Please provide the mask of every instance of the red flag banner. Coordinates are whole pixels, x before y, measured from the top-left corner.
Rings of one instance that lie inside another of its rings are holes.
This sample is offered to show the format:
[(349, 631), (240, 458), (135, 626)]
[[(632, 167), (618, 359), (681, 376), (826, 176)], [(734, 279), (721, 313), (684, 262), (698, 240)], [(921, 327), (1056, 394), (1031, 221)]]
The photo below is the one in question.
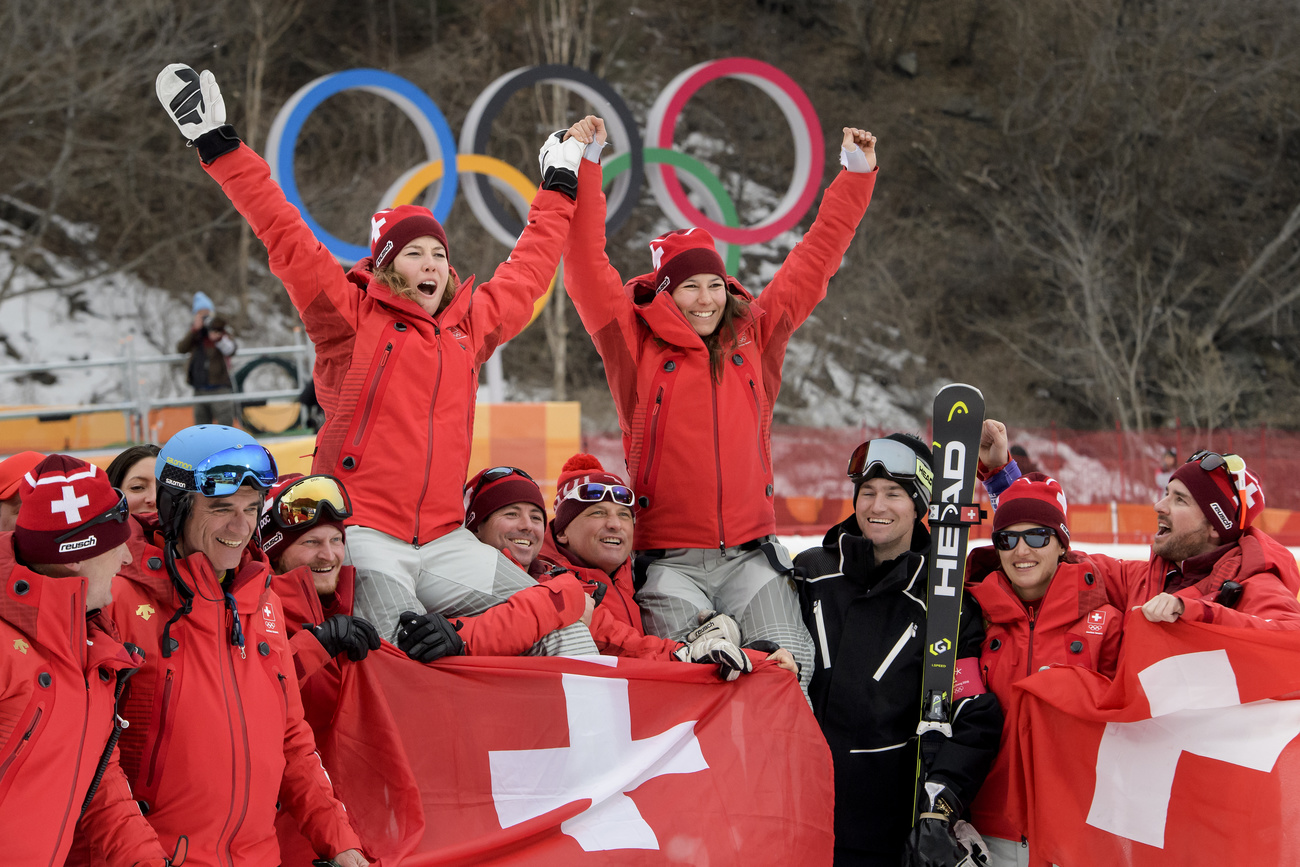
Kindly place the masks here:
[(1034, 675), (1018, 683), (1014, 702), (1019, 748), (1013, 772), (1011, 810), (1025, 818), (1032, 855), (1061, 865), (1300, 865), (1300, 653), (1300, 633), (1191, 623), (1153, 624), (1138, 616), (1127, 619), (1119, 668), (1113, 683), (1092, 671), (1062, 665)]
[(318, 740), (324, 761), (369, 851), (386, 865), (711, 865), (830, 865), (833, 845), (833, 788), (830, 752), (793, 676), (767, 663), (732, 683), (719, 682), (714, 667), (616, 658), (460, 657), (429, 666), (417, 664), (387, 645), (360, 664), (347, 666), (337, 716)]

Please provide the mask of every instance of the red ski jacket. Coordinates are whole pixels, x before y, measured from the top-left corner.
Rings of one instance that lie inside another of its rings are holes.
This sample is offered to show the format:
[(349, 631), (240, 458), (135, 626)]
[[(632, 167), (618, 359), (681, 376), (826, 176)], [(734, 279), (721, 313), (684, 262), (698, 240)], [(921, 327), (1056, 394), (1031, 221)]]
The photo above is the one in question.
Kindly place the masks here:
[[(618, 414), (631, 487), (638, 493), (636, 548), (643, 549), (731, 547), (775, 532), (770, 434), (772, 410), (780, 388), (782, 363), (790, 335), (821, 301), (869, 203), (877, 174), (841, 171), (825, 193), (815, 222), (737, 326), (739, 345), (727, 354), (720, 383), (712, 379), (707, 348), (665, 291), (643, 304), (633, 303), (639, 292), (652, 290), (653, 273), (632, 279), (625, 287), (605, 254), (605, 205), (599, 164), (583, 159), (579, 174), (578, 207), (565, 251), (566, 287), (601, 357)], [(753, 298), (735, 279), (727, 278), (728, 291), (747, 300)]]
[[(81, 578), (49, 578), (16, 563), (11, 533), (0, 534), (0, 725), (0, 832), (6, 863), (26, 865), (62, 865), (73, 843), (73, 830), (112, 731), (119, 678), (128, 677), (143, 661), (115, 639), (110, 622), (100, 616), (88, 618), (85, 608), (86, 581)], [(80, 827), (111, 865), (127, 865), (154, 860), (160, 865), (167, 856), (133, 798), (114, 751)]]
[[(561, 193), (541, 190), (535, 198), (519, 243), (489, 281), (474, 289), (472, 277), (457, 286), (453, 302), (435, 317), (372, 281), (368, 257), (345, 274), (331, 253), (319, 242), (271, 178), (266, 163), (245, 145), (205, 166), (268, 249), (270, 268), (284, 283), (317, 351), (314, 373), (316, 393), (327, 419), (318, 436), (312, 472), (333, 474), (345, 483), (355, 511), (347, 523), (366, 526), (420, 546), (462, 525), (464, 517), (463, 488), (470, 456), (479, 367), (497, 347), (523, 329), (555, 272), (575, 205)], [(453, 269), (451, 286), (460, 281)]]
[(1017, 719), (1011, 699), (1013, 684), (1037, 671), (1058, 664), (1083, 666), (1112, 678), (1120, 649), (1122, 614), (1109, 602), (1100, 574), (1084, 558), (1072, 554), (1058, 568), (1036, 614), (1014, 593), (1011, 583), (999, 567), (996, 552), (987, 547), (973, 550), (970, 556), (971, 593), (983, 611), (986, 634), (981, 647), (980, 663), (985, 681), (1003, 708), (1004, 720), (999, 752), (971, 807), (972, 823), (982, 834), (1019, 841), (1024, 833), (1006, 812), (1013, 752), (1017, 747)]
[(121, 737), (122, 767), (165, 847), (174, 846), (179, 834), (189, 836), (188, 864), (198, 867), (275, 867), (281, 863), (273, 825), (278, 800), (293, 814), (321, 857), (361, 846), (320, 764), (312, 734), (305, 721), (281, 600), (270, 590), (270, 566), (247, 549), (238, 569), (222, 584), (201, 552), (176, 561), (182, 580), (194, 591), (191, 611), (176, 618), (167, 631), (172, 642), (171, 654), (164, 657), (164, 628), (182, 606), (180, 595), (166, 572), (161, 540), (150, 523), (140, 557), (115, 580), (111, 616), (124, 638), (146, 649), (146, 664), (132, 679), (126, 692), (124, 715), (133, 723)]
[[(1236, 626), (1294, 630), (1300, 628), (1300, 603), (1296, 600), (1300, 585), (1300, 571), (1290, 550), (1255, 527), (1248, 527), (1238, 541), (1184, 562), (1180, 567), (1191, 576), (1200, 576), (1194, 583), (1172, 593), (1183, 600), (1185, 607), (1182, 617), (1189, 620)], [(1149, 561), (1119, 560), (1104, 555), (1088, 554), (1087, 558), (1105, 578), (1114, 602), (1127, 618), (1134, 607), (1140, 606), (1161, 593), (1171, 572), (1179, 572), (1179, 566), (1153, 554)], [(1214, 600), (1227, 580), (1239, 582), (1243, 589), (1235, 607), (1225, 607)]]

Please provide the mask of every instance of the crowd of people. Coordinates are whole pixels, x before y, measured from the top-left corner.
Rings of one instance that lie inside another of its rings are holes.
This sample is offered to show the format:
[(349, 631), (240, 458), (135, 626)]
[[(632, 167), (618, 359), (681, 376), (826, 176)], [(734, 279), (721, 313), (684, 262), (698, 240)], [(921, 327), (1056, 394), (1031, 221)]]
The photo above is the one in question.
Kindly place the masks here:
[[(651, 271), (624, 282), (605, 255), (601, 119), (589, 116), (545, 140), (539, 159), (543, 183), (512, 256), (476, 289), (452, 269), (446, 232), (427, 210), (408, 204), (373, 215), (370, 256), (344, 272), (286, 201), (264, 162), (235, 135), (214, 77), (176, 63), (158, 75), (157, 94), (208, 171), (261, 240), (317, 348), (315, 381), (324, 416), (310, 475), (280, 474), (270, 453), (247, 433), (216, 423), (184, 428), (164, 444), (129, 447), (104, 470), (75, 457), (24, 452), (0, 463), (0, 824), (14, 863), (272, 865), (313, 858), (362, 867), (368, 855), (315, 750), (339, 703), (341, 673), (390, 641), (418, 666), (456, 655), (608, 655), (712, 666), (724, 682), (774, 668), (820, 723), (834, 764), (836, 865), (953, 864), (979, 850), (995, 865), (1031, 864), (1023, 819), (1006, 809), (1016, 722), (1009, 710), (1012, 685), (1048, 665), (1074, 665), (1113, 675), (1125, 619), (1192, 620), (1263, 629), (1300, 629), (1300, 573), (1289, 551), (1252, 525), (1263, 506), (1262, 486), (1237, 455), (1200, 452), (1172, 471), (1155, 513), (1158, 529), (1149, 561), (1121, 561), (1071, 547), (1066, 493), (1055, 479), (1018, 467), (1001, 423), (985, 422), (979, 473), (994, 503), (992, 546), (972, 551), (959, 631), (950, 736), (917, 753), (933, 454), (925, 441), (904, 432), (864, 442), (847, 458), (854, 512), (794, 560), (775, 537), (770, 431), (786, 342), (823, 296), (869, 204), (877, 173), (874, 135), (845, 127), (838, 173), (808, 234), (757, 296), (727, 275), (709, 234), (694, 227), (651, 240)], [(563, 255), (573, 301), (603, 360), (625, 438), (626, 479), (586, 453), (566, 461), (549, 504), (527, 467), (469, 467), (477, 370), (493, 351), (522, 328)]]

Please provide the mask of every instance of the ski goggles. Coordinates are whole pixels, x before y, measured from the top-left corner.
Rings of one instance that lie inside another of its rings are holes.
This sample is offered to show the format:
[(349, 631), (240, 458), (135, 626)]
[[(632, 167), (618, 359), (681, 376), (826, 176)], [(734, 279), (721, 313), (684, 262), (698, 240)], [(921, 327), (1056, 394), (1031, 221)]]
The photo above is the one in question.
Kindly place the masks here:
[(631, 507), (635, 500), (634, 492), (626, 486), (620, 484), (586, 483), (574, 487), (566, 492), (560, 501), (575, 500), (585, 503), (595, 503), (607, 499), (617, 504)]
[(1207, 450), (1199, 450), (1188, 459), (1188, 463), (1196, 462), (1205, 472), (1211, 472), (1217, 469), (1224, 468), (1235, 493), (1236, 490), (1235, 473), (1243, 472), (1246, 468), (1244, 460), (1239, 455), (1231, 454), (1225, 455)]
[(1035, 549), (1045, 548), (1056, 535), (1054, 530), (1044, 527), (1037, 527), (1019, 531), (1005, 530), (999, 530), (992, 533), (992, 543), (997, 550), (1010, 551), (1017, 547), (1018, 542), (1023, 539), (1028, 547)]
[(878, 467), (891, 479), (917, 482), (925, 492), (927, 501), (932, 490), (933, 472), (928, 462), (910, 447), (894, 440), (881, 438), (865, 442), (856, 448), (849, 460), (847, 475), (855, 481), (865, 477)]
[(330, 517), (334, 520), (343, 521), (352, 515), (350, 499), (342, 484), (330, 475), (312, 475), (295, 480), (278, 494), (270, 508), (270, 514), (275, 524), (285, 529), (307, 529), (323, 517)]
[(486, 469), (465, 498), (466, 508), (476, 498), (483, 486), (511, 476), (516, 475), (535, 483), (532, 477), (524, 470), (509, 466), (499, 466)]
[(93, 526), (109, 522), (124, 523), (129, 515), (129, 508), (126, 498), (118, 488), (112, 489), (119, 494), (119, 503), (99, 515), (59, 536), (54, 540), (56, 545), (64, 542), (82, 533)]
[(197, 492), (206, 497), (222, 497), (232, 495), (246, 482), (263, 491), (269, 489), (276, 481), (278, 473), (274, 459), (266, 449), (260, 446), (236, 446), (216, 452), (192, 467), (172, 458), (167, 458), (158, 479), (164, 484)]

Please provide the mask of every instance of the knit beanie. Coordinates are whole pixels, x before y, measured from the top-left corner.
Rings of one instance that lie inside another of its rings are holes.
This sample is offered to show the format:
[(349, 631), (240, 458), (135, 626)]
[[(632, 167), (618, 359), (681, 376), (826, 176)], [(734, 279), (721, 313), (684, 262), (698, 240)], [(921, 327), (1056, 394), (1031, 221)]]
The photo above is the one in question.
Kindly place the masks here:
[(664, 234), (650, 242), (654, 275), (654, 293), (672, 289), (686, 279), (697, 274), (716, 274), (725, 278), (726, 268), (716, 249), (714, 239), (706, 230), (698, 228), (677, 230)]
[(373, 260), (373, 270), (377, 271), (390, 261), (391, 257), (402, 250), (410, 242), (420, 237), (431, 236), (440, 241), (450, 260), (450, 251), (444, 229), (427, 208), (414, 205), (404, 205), (379, 211), (372, 216), (371, 231), (371, 253)]
[(480, 485), (481, 478), (489, 470), (485, 468), (470, 479), (465, 486), (465, 527), (475, 534), (481, 524), (497, 511), (515, 503), (526, 503), (537, 506), (545, 516), (546, 505), (540, 489), (535, 481), (516, 472)]
[[(1197, 460), (1186, 462), (1173, 473), (1172, 478), (1182, 482), (1188, 489), (1209, 523), (1224, 543), (1235, 542), (1245, 529), (1251, 525), (1266, 506), (1260, 481), (1247, 467), (1239, 455), (1223, 455), (1225, 464), (1207, 472)], [(1229, 467), (1233, 464), (1239, 464), (1241, 469), (1230, 474)]]
[(573, 499), (564, 499), (568, 492), (583, 484), (596, 483), (611, 485), (625, 485), (624, 481), (616, 475), (605, 471), (601, 463), (594, 455), (579, 453), (570, 458), (565, 464), (557, 481), (557, 492), (554, 506), (553, 533), (556, 538), (563, 534), (572, 520), (593, 504)]
[(1067, 522), (1067, 502), (1060, 483), (1040, 472), (1032, 472), (1016, 480), (999, 496), (993, 522), (993, 532), (998, 531), (1019, 523), (1030, 523), (1039, 525), (1053, 530), (1064, 548), (1069, 548), (1069, 532)]
[(319, 526), (330, 526), (337, 527), (341, 533), (345, 533), (345, 526), (342, 520), (335, 519), (329, 512), (319, 513), (316, 521), (293, 528), (285, 528), (276, 523), (272, 515), (274, 509), (278, 507), (279, 497), (292, 483), (305, 477), (300, 472), (282, 475), (270, 489), (264, 501), (262, 516), (259, 522), (259, 533), (262, 540), (261, 547), (268, 559), (273, 563), (304, 534)]
[[(856, 501), (863, 485), (869, 479), (883, 477), (894, 481), (907, 491), (916, 510), (916, 521), (920, 522), (928, 513), (932, 491), (919, 476), (913, 479), (895, 478), (886, 471), (882, 465), (873, 468), (861, 477), (854, 479), (853, 501), (856, 508)], [(929, 466), (933, 466), (933, 452), (918, 436), (906, 433), (898, 432), (886, 436), (882, 438), (900, 443), (909, 447)]]
[(0, 500), (7, 500), (19, 493), (20, 488), (24, 475), (44, 460), (47, 455), (34, 451), (24, 451), (13, 455), (0, 463)]
[(97, 466), (67, 455), (55, 454), (47, 457), (24, 475), (21, 487), (21, 504), (14, 533), (15, 550), (26, 564), (62, 564), (87, 560), (111, 550), (126, 542), (130, 535), (125, 501), (121, 492), (111, 486), (104, 471)]
[(215, 311), (215, 305), (209, 296), (202, 291), (196, 291), (193, 296), (192, 303), (192, 314), (196, 315), (203, 310)]

